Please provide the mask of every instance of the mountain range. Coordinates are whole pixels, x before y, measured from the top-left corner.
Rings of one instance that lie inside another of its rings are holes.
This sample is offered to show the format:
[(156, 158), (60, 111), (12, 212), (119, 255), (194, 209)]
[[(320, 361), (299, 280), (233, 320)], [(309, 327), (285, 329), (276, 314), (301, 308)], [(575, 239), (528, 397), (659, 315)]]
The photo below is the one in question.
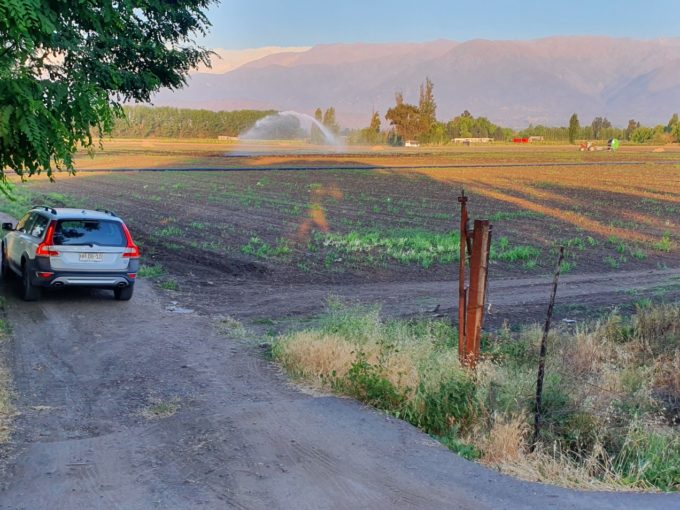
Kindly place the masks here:
[(316, 108), (333, 106), (342, 125), (349, 127), (367, 126), (374, 110), (384, 114), (394, 103), (395, 92), (403, 92), (405, 101), (417, 104), (419, 85), (428, 77), (433, 81), (438, 119), (446, 121), (466, 110), (504, 126), (522, 128), (530, 124), (566, 125), (571, 114), (576, 112), (584, 125), (597, 116), (607, 117), (614, 125), (625, 127), (632, 118), (649, 125), (666, 122), (680, 107), (680, 38), (648, 40), (602, 37), (551, 37), (537, 40), (519, 41), (472, 40), (465, 42), (441, 40), (426, 43), (318, 45), (305, 50), (271, 52), (223, 73), (198, 72), (190, 76), (187, 87), (177, 91), (162, 91), (153, 99), (156, 105), (227, 110), (248, 108), (290, 110), (311, 114)]

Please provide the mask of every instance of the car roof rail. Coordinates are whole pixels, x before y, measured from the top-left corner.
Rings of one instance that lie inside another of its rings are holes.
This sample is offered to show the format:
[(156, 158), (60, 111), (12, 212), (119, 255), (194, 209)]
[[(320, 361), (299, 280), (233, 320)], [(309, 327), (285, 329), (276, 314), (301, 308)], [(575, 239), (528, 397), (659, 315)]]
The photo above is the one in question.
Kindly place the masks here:
[(98, 208), (97, 207), (96, 211), (106, 213), (104, 214), (108, 214), (114, 217), (117, 217), (117, 215), (112, 211), (106, 209)]
[(52, 214), (57, 215), (57, 212), (55, 208), (45, 205), (36, 205), (31, 208), (33, 209), (43, 209), (51, 213)]

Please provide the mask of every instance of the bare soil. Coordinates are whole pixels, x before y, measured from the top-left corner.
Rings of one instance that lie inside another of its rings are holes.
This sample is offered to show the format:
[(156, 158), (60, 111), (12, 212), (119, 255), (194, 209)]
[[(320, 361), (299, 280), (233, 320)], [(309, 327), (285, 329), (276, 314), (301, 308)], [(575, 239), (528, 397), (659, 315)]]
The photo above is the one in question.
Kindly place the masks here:
[[(541, 253), (528, 267), (525, 261), (493, 260), (490, 267), (491, 311), (485, 325), (493, 329), (508, 320), (512, 325), (542, 320), (548, 291), (533, 282), (549, 282), (558, 245), (566, 245), (569, 265), (563, 280), (582, 289), (570, 295), (560, 288), (557, 318), (579, 320), (595, 317), (617, 307), (629, 312), (645, 301), (675, 301), (680, 295), (680, 282), (675, 279), (680, 238), (680, 171), (677, 166), (624, 162), (575, 161), (582, 166), (545, 166), (420, 169), (407, 166), (424, 158), (439, 165), (455, 161), (456, 154), (383, 154), (370, 171), (352, 169), (348, 155), (290, 155), (235, 157), (243, 171), (197, 171), (92, 173), (84, 171), (76, 177), (60, 176), (56, 183), (36, 182), (29, 185), (37, 200), (59, 205), (75, 199), (86, 206), (113, 209), (125, 218), (142, 247), (146, 264), (160, 263), (167, 273), (162, 279), (175, 279), (179, 288), (171, 297), (207, 314), (224, 314), (261, 322), (313, 316), (322, 310), (327, 295), (337, 295), (370, 303), (381, 303), (388, 314), (449, 316), (455, 301), (457, 269), (454, 264), (403, 264), (389, 258), (370, 260), (371, 253), (348, 255), (323, 245), (324, 233), (416, 230), (444, 234), (457, 229), (458, 196), (462, 187), (469, 196), (472, 216), (492, 218), (495, 244), (505, 237), (512, 246), (531, 246)], [(254, 239), (272, 249), (284, 244), (290, 251), (284, 254), (254, 254), (247, 249)], [(552, 165), (580, 155), (539, 151), (528, 160), (543, 155)], [(284, 167), (300, 164), (311, 165), (320, 158), (327, 167), (323, 170), (293, 171)], [(480, 153), (473, 159), (500, 158), (503, 152)], [(506, 155), (512, 160), (529, 157), (513, 150)], [(650, 152), (625, 154), (630, 158), (650, 158)], [(283, 167), (273, 170), (252, 169), (264, 164)]]

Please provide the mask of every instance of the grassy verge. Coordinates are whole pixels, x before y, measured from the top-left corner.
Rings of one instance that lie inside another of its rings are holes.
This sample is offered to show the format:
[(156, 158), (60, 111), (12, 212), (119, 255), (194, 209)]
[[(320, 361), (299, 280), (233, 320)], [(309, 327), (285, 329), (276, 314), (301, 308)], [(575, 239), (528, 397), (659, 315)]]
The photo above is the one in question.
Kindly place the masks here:
[(378, 310), (356, 309), (332, 302), (318, 327), (281, 336), (274, 342), (273, 355), (290, 374), (306, 383), (353, 397), (413, 423), (460, 454), (522, 478), (581, 488), (619, 490), (627, 489), (672, 491), (680, 489), (680, 325), (680, 305), (644, 308), (627, 321), (617, 314), (573, 332), (557, 331), (551, 335), (543, 401), (545, 412), (543, 435), (534, 454), (528, 451), (540, 329), (533, 327), (516, 334), (506, 330), (485, 339), (484, 358), (475, 375), (460, 367), (453, 344), (455, 330), (440, 322), (381, 321)]

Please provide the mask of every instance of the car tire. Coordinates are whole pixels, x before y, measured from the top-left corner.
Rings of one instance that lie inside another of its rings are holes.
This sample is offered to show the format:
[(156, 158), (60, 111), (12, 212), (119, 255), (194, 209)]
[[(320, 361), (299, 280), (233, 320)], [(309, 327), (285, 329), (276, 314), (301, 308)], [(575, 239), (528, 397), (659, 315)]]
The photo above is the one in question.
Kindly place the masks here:
[(21, 296), (24, 301), (35, 301), (39, 299), (41, 294), (41, 289), (33, 284), (30, 279), (30, 271), (25, 263), (22, 270), (21, 290)]
[(2, 260), (0, 264), (0, 276), (3, 280), (7, 280), (9, 277), (11, 273), (8, 262), (4, 247), (4, 245), (3, 244), (2, 251)]
[(130, 300), (133, 294), (134, 288), (134, 284), (127, 285), (129, 286), (118, 288), (114, 288), (114, 296), (116, 300), (125, 301)]

